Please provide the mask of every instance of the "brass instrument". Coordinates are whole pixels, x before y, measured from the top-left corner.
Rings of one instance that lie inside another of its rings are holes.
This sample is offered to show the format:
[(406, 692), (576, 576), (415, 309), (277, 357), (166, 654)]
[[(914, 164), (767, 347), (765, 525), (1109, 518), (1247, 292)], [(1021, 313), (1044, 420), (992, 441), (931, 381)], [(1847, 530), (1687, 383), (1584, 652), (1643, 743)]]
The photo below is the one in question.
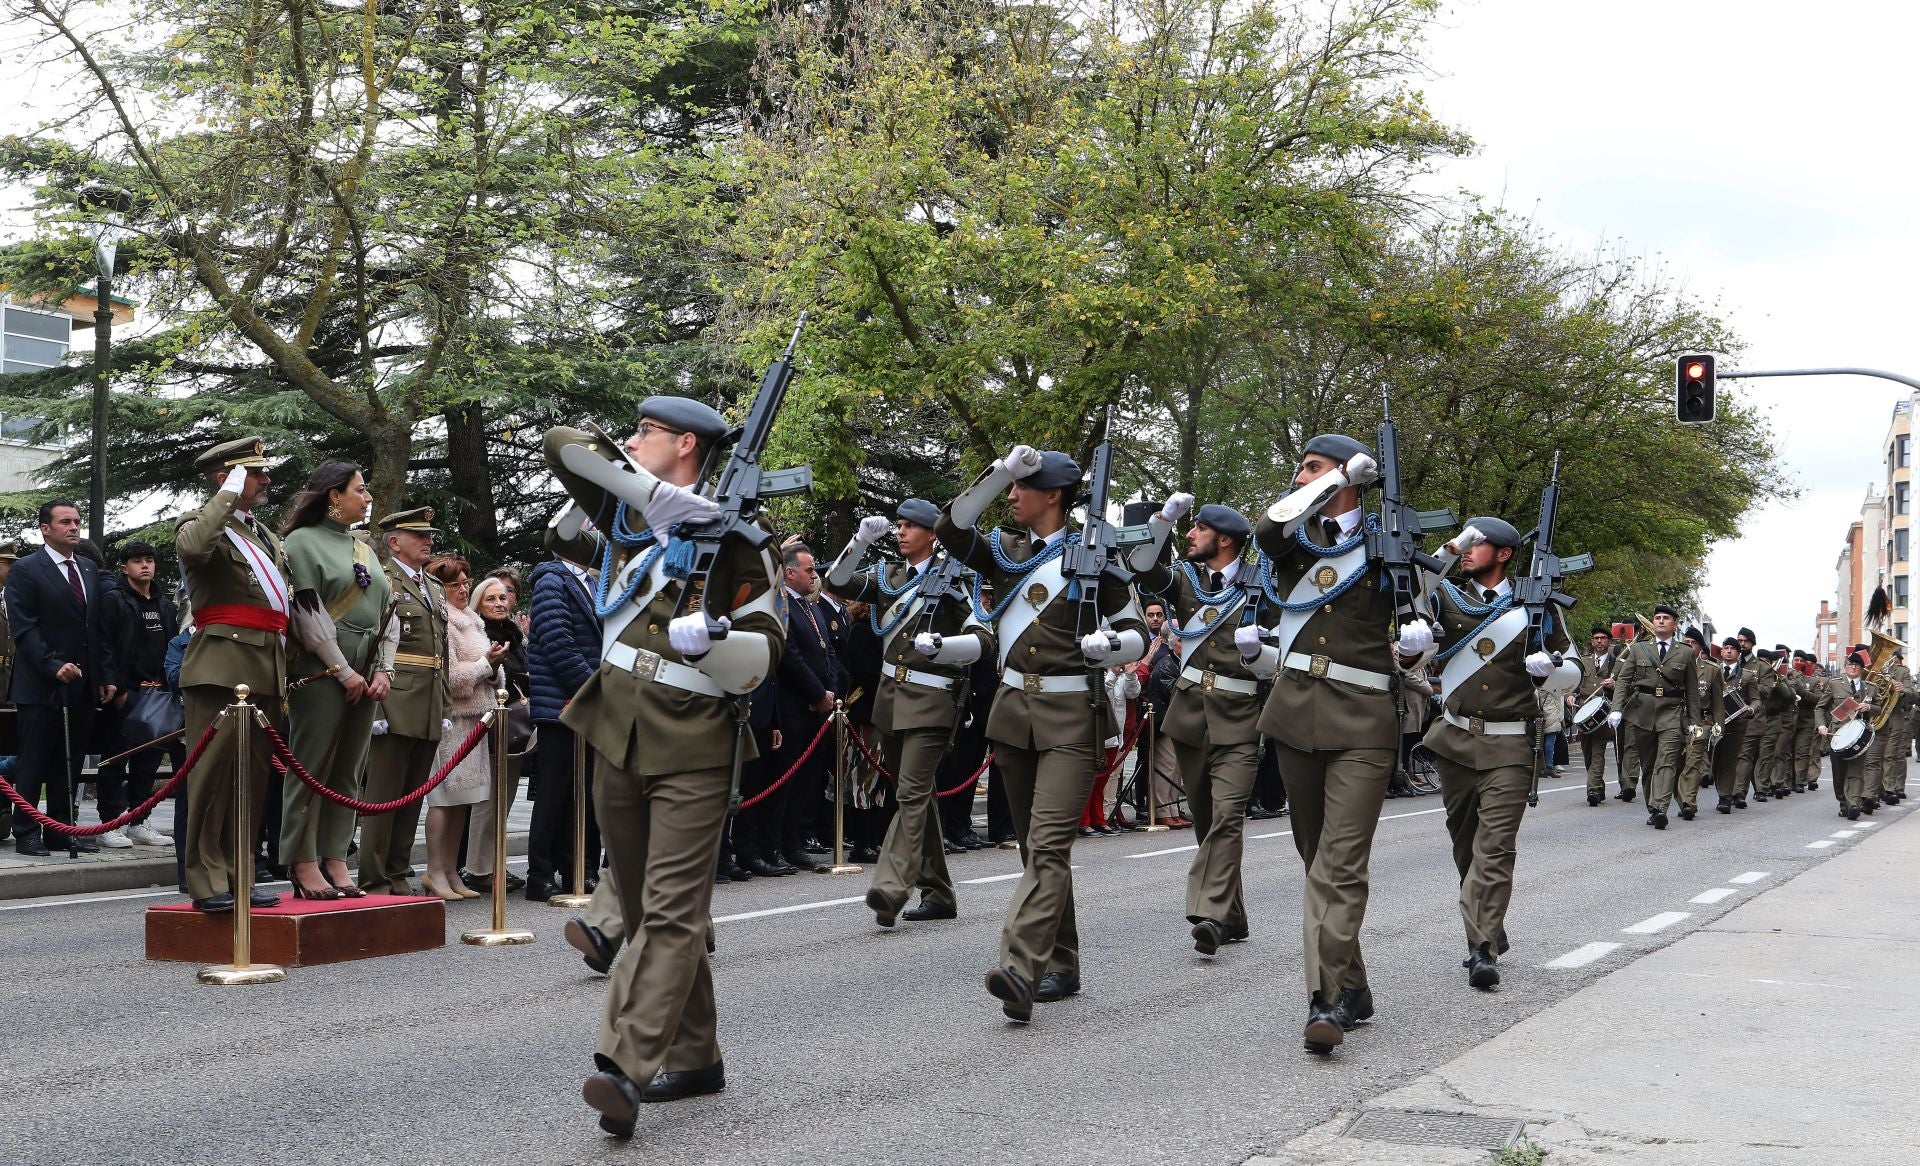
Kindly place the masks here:
[(1870, 659), (1862, 677), (1865, 687), (1872, 692), (1871, 701), (1874, 710), (1868, 722), (1876, 733), (1882, 730), (1894, 714), (1901, 695), (1894, 680), (1884, 674), (1883, 670), (1901, 646), (1898, 640), (1872, 629)]

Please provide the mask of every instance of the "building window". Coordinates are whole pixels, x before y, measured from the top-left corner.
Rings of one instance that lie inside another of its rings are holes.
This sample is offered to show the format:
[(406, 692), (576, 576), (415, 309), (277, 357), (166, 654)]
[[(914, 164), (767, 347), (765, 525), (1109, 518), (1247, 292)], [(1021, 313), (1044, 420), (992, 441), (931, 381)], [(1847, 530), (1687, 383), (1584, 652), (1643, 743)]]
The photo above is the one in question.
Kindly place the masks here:
[(1909, 546), (1909, 531), (1906, 527), (1894, 531), (1893, 548), (1893, 559), (1897, 562), (1904, 562), (1908, 560)]
[(1896, 467), (1904, 468), (1910, 466), (1910, 435), (1898, 435), (1896, 442)]
[(5, 335), (0, 344), (0, 370), (9, 373), (33, 372), (64, 365), (71, 328), (70, 318), (62, 314), (35, 311), (8, 304), (0, 308), (0, 329)]
[(1909, 604), (1909, 588), (1910, 578), (1905, 575), (1899, 575), (1894, 577), (1893, 598), (1893, 606), (1897, 608), (1906, 608)]
[(1894, 638), (1904, 643), (1907, 638), (1907, 629), (1908, 625), (1903, 622), (1894, 624)]
[(1908, 515), (1910, 505), (1910, 483), (1905, 481), (1895, 483), (1894, 491), (1895, 515)]

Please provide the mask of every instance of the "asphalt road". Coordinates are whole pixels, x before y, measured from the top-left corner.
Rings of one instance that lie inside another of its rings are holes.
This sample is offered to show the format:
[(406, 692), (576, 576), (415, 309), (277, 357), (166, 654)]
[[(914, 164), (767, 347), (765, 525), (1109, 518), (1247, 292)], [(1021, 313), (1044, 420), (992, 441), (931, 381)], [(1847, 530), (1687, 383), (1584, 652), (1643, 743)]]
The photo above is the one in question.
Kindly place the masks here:
[[(717, 887), (717, 983), (729, 1089), (719, 1096), (644, 1108), (630, 1145), (606, 1139), (580, 1100), (604, 990), (558, 934), (566, 911), (513, 901), (512, 922), (538, 932), (533, 946), (487, 950), (459, 945), (457, 932), (484, 922), (484, 900), (451, 906), (447, 948), (406, 956), (293, 970), (285, 985), (224, 989), (196, 986), (192, 966), (143, 960), (141, 910), (162, 898), (111, 897), (0, 908), (0, 1012), (9, 1036), (0, 1066), (0, 1163), (572, 1163), (608, 1161), (787, 1166), (888, 1163), (1236, 1163), (1461, 1053), (1598, 978), (1874, 833), (1830, 840), (1841, 826), (1830, 789), (1653, 831), (1639, 803), (1587, 807), (1579, 778), (1550, 783), (1524, 825), (1504, 985), (1487, 995), (1465, 986), (1455, 884), (1438, 797), (1389, 801), (1377, 836), (1365, 947), (1379, 1014), (1328, 1061), (1300, 1050), (1305, 1008), (1298, 927), (1301, 871), (1284, 818), (1251, 825), (1245, 869), (1253, 938), (1209, 961), (1192, 952), (1181, 907), (1189, 851), (1190, 832), (1082, 840), (1074, 855), (1086, 990), (1071, 1001), (1038, 1006), (1032, 1027), (1009, 1026), (982, 987), (1018, 862), (1013, 851), (982, 851), (949, 860), (963, 886), (960, 919), (880, 931), (857, 902), (762, 913), (862, 895), (865, 876), (798, 876)], [(1579, 968), (1542, 966), (1595, 942), (1622, 946)], [(1672, 997), (1620, 1022), (1644, 1025), (1703, 987), (1677, 984)], [(1624, 930), (1670, 912), (1685, 916), (1642, 934)], [(1725, 883), (1738, 892), (1707, 905), (1689, 900)]]

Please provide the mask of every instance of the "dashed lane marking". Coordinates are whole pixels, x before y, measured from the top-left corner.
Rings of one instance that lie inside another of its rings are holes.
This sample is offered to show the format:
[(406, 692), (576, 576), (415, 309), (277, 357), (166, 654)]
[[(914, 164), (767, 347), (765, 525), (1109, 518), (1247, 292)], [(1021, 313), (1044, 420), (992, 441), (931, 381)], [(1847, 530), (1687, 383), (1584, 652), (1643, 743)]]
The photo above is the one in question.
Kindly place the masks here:
[(1020, 878), (1023, 872), (1017, 871), (1008, 873), (962, 880), (959, 881), (965, 885), (977, 885), (1012, 880)]
[(863, 903), (865, 895), (853, 897), (803, 903), (716, 917), (712, 920), (715, 923), (741, 921), (782, 915), (834, 906)]
[(1674, 924), (1690, 918), (1691, 913), (1674, 911), (1661, 913), (1622, 929), (1624, 933), (1635, 934), (1650, 934), (1658, 932)]
[(1694, 904), (1711, 905), (1719, 902), (1738, 893), (1736, 889), (1724, 887), (1710, 889), (1692, 898), (1690, 902)]
[(1599, 960), (1622, 946), (1616, 942), (1592, 942), (1571, 951), (1543, 965), (1547, 969), (1571, 969), (1581, 967)]
[(1746, 885), (1756, 883), (1768, 877), (1771, 872), (1749, 871), (1734, 877), (1728, 881), (1735, 884)]
[(1860, 832), (1856, 830), (1843, 830), (1833, 833), (1830, 837), (1834, 839), (1846, 839), (1854, 837)]
[(1829, 848), (1836, 845), (1835, 841), (1830, 839), (1825, 839), (1808, 844), (1807, 848), (1814, 849), (1820, 849)]

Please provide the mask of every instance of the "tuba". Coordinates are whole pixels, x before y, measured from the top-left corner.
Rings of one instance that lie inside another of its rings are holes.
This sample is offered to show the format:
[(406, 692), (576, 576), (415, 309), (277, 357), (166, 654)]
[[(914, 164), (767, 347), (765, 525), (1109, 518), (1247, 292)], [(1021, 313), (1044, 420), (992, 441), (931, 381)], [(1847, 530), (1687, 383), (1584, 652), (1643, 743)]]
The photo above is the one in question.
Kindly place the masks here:
[(1872, 692), (1872, 703), (1875, 710), (1868, 722), (1876, 732), (1881, 731), (1894, 714), (1900, 695), (1892, 678), (1885, 675), (1884, 670), (1901, 646), (1897, 640), (1874, 629), (1871, 634), (1871, 647), (1869, 664), (1863, 671), (1864, 686)]

